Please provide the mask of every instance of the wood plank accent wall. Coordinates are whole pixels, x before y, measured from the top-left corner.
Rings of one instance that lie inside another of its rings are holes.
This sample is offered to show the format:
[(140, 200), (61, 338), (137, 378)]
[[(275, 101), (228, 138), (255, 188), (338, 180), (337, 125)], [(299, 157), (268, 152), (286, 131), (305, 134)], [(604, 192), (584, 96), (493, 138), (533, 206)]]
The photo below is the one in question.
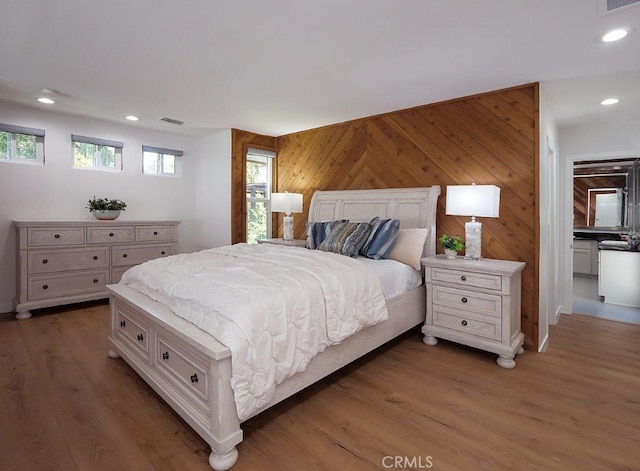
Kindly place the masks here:
[[(277, 187), (280, 191), (303, 192), (305, 213), (294, 215), (295, 238), (305, 238), (305, 223), (312, 194), (316, 190), (391, 188), (441, 185), (443, 193), (439, 200), (437, 217), (438, 237), (443, 233), (464, 235), (464, 224), (468, 218), (445, 216), (445, 190), (447, 185), (466, 184), (495, 184), (501, 188), (500, 218), (479, 218), (483, 225), (483, 257), (523, 261), (527, 263), (522, 279), (522, 325), (527, 349), (537, 350), (538, 336), (538, 228), (537, 189), (539, 144), (538, 139), (538, 84), (518, 87), (385, 114), (277, 137)], [(278, 219), (278, 234), (282, 234), (281, 218)], [(233, 234), (241, 234), (236, 227)]]

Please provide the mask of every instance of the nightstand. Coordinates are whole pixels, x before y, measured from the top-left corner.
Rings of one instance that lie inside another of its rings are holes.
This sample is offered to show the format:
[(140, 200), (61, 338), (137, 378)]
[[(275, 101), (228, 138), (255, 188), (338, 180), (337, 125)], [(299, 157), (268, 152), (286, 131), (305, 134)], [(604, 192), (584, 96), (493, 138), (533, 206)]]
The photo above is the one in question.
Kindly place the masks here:
[(494, 353), (499, 355), (497, 362), (502, 368), (515, 368), (514, 355), (523, 353), (524, 336), (521, 331), (521, 273), (526, 263), (520, 262), (487, 259), (471, 260), (460, 257), (450, 260), (441, 255), (421, 259), (425, 272), (426, 298), (426, 319), (422, 331), (424, 335), (423, 343), (436, 346), (438, 337)]
[(301, 240), (297, 239), (292, 241), (286, 241), (281, 238), (271, 238), (267, 239), (260, 239), (257, 241), (260, 245), (265, 243), (268, 244), (283, 245), (287, 246), (304, 247), (306, 242), (306, 239)]

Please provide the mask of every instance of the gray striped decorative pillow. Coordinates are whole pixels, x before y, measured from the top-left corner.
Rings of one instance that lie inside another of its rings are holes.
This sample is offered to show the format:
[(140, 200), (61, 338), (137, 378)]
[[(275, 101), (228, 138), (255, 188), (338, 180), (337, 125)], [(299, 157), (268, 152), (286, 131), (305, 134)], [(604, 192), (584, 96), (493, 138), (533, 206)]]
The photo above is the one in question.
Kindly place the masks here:
[(367, 223), (347, 223), (339, 227), (336, 227), (323, 242), (319, 245), (318, 250), (336, 253), (352, 257), (356, 257), (367, 238), (371, 229), (371, 225)]
[(368, 258), (377, 259), (386, 259), (391, 251), (400, 231), (400, 221), (396, 219), (382, 219), (375, 217), (370, 221), (371, 231), (367, 240), (360, 251), (360, 254)]
[(340, 226), (349, 222), (348, 220), (337, 220), (333, 221), (313, 222), (306, 222), (307, 239), (305, 247), (312, 250), (318, 249), (319, 246), (335, 228)]

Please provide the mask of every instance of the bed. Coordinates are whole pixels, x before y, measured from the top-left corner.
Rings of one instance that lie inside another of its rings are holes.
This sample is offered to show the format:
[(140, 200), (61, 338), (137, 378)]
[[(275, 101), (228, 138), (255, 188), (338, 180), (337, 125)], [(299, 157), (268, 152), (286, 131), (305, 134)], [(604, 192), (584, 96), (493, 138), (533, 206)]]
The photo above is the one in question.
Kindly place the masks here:
[[(226, 470), (234, 465), (238, 457), (236, 446), (244, 439), (232, 385), (232, 357), (230, 349), (193, 323), (177, 315), (168, 306), (124, 284), (109, 285), (111, 320), (109, 357), (122, 357), (211, 447), (209, 463), (214, 470)], [(421, 188), (331, 191), (316, 191), (311, 202), (309, 216), (311, 222), (342, 220), (368, 222), (374, 217), (399, 219), (401, 229), (428, 228), (422, 252), (423, 257), (435, 254), (435, 224), (437, 200), (440, 193), (440, 186)], [(423, 285), (385, 300), (388, 319), (363, 329), (328, 347), (311, 359), (305, 369), (279, 382), (269, 399), (251, 414), (256, 414), (287, 398), (412, 328), (424, 322), (425, 310), (425, 289)], [(307, 251), (301, 248), (284, 247), (291, 251)]]

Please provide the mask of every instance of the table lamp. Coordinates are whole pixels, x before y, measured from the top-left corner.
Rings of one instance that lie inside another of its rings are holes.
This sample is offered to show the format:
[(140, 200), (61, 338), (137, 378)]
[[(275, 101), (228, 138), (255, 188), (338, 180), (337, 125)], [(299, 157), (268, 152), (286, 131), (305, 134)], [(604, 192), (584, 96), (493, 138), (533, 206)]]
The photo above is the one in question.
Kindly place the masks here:
[(284, 235), (283, 239), (286, 241), (294, 241), (293, 228), (293, 218), (290, 213), (301, 213), (303, 206), (303, 195), (298, 193), (292, 193), (287, 192), (283, 193), (271, 193), (271, 211), (276, 212), (285, 213), (284, 222)]

